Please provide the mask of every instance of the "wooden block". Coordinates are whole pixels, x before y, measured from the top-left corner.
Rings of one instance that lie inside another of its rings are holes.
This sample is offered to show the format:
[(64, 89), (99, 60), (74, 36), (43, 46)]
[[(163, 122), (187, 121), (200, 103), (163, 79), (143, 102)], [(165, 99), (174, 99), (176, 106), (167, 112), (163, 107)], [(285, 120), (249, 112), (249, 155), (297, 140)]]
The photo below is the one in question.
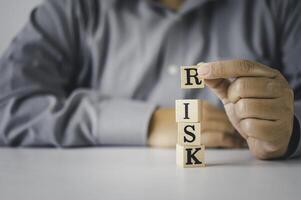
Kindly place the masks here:
[(201, 121), (202, 111), (202, 101), (198, 99), (187, 99), (183, 100), (176, 100), (176, 122), (199, 122)]
[(177, 144), (176, 149), (176, 162), (178, 166), (186, 168), (199, 167), (205, 167), (205, 163), (204, 161), (205, 157), (204, 153), (205, 149), (205, 145), (193, 146), (187, 147), (189, 146), (184, 146)]
[(205, 86), (204, 79), (200, 76), (198, 74), (197, 69), (202, 66), (203, 63), (199, 63), (198, 65), (190, 66), (182, 66), (181, 69), (181, 88), (185, 89), (200, 88), (204, 88)]
[(190, 146), (201, 145), (201, 123), (178, 123), (178, 144), (186, 146)]

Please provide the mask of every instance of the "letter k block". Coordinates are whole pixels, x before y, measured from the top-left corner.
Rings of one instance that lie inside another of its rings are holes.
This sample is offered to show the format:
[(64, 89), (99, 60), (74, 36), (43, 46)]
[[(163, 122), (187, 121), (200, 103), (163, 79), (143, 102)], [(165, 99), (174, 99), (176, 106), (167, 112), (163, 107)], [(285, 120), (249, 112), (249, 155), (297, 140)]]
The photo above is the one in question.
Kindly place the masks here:
[(177, 151), (176, 154), (177, 156), (176, 161), (178, 166), (186, 168), (199, 167), (205, 167), (204, 156), (205, 147), (204, 145), (194, 146), (186, 146), (178, 145), (177, 143), (176, 150)]

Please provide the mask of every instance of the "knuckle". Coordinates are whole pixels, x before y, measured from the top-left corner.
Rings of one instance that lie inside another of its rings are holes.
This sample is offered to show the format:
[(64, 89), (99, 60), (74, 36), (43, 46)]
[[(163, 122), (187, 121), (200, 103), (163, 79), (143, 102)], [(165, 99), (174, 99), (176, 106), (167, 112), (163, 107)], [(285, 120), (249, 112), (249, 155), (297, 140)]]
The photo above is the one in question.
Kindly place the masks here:
[(248, 82), (242, 79), (239, 79), (238, 85), (237, 87), (237, 91), (240, 96), (243, 96), (244, 93), (246, 93), (246, 91), (250, 88)]
[(244, 132), (249, 133), (253, 131), (254, 131), (254, 124), (253, 120), (249, 119), (245, 119), (240, 122), (241, 128), (242, 128)]
[(232, 83), (228, 89), (228, 97), (230, 100), (230, 101), (234, 103), (238, 101), (242, 95), (243, 89), (245, 84), (244, 84), (240, 78), (237, 79)]
[(243, 117), (248, 111), (248, 106), (245, 99), (240, 99), (235, 105), (235, 109), (238, 116), (242, 116)]
[(239, 78), (235, 81), (235, 85), (234, 89), (235, 87), (235, 93), (236, 91), (238, 95), (239, 94), (243, 92), (246, 88), (246, 84), (245, 81), (244, 81), (240, 78)]

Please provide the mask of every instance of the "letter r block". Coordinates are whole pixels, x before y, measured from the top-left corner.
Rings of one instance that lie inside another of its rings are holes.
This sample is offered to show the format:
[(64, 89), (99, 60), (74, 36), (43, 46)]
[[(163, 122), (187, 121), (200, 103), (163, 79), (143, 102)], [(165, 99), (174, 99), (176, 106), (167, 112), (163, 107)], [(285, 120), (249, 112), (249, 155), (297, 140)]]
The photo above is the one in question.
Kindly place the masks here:
[(186, 146), (178, 145), (177, 143), (176, 150), (176, 162), (178, 166), (186, 168), (201, 167), (205, 167), (205, 163), (204, 161), (205, 157), (204, 155), (205, 147), (204, 145), (194, 146)]
[(202, 101), (197, 99), (186, 99), (184, 100), (176, 100), (176, 122), (180, 123), (184, 122), (188, 123), (193, 122), (201, 122), (202, 110)]
[(182, 66), (181, 69), (181, 88), (185, 89), (200, 88), (204, 88), (205, 86), (204, 79), (200, 76), (198, 74), (197, 70), (200, 66), (201, 68), (201, 63), (196, 66)]
[(177, 143), (181, 145), (188, 146), (202, 145), (201, 144), (201, 124), (199, 123), (178, 123), (178, 139)]

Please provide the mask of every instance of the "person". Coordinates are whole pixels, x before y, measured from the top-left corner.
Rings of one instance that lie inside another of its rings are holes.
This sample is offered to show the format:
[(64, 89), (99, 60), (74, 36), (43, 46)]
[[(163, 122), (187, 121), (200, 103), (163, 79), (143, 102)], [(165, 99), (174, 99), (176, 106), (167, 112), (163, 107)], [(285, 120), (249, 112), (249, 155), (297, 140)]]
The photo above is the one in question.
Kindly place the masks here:
[[(281, 159), (299, 156), (301, 152), (300, 137), (301, 103), (301, 15), (301, 2), (294, 0), (227, 0), (223, 1), (209, 0), (134, 0), (130, 1), (118, 0), (107, 1), (97, 0), (47, 0), (31, 12), (29, 21), (12, 42), (0, 61), (0, 146), (25, 147), (39, 146), (54, 147), (71, 147), (113, 145), (148, 145), (152, 147), (175, 147), (177, 133), (174, 112), (174, 100), (183, 98), (204, 99), (202, 130), (202, 139), (207, 147), (238, 148), (247, 145), (252, 153), (259, 159)], [(180, 90), (179, 66), (196, 64), (200, 62), (208, 63), (199, 72), (205, 79), (206, 89)]]

